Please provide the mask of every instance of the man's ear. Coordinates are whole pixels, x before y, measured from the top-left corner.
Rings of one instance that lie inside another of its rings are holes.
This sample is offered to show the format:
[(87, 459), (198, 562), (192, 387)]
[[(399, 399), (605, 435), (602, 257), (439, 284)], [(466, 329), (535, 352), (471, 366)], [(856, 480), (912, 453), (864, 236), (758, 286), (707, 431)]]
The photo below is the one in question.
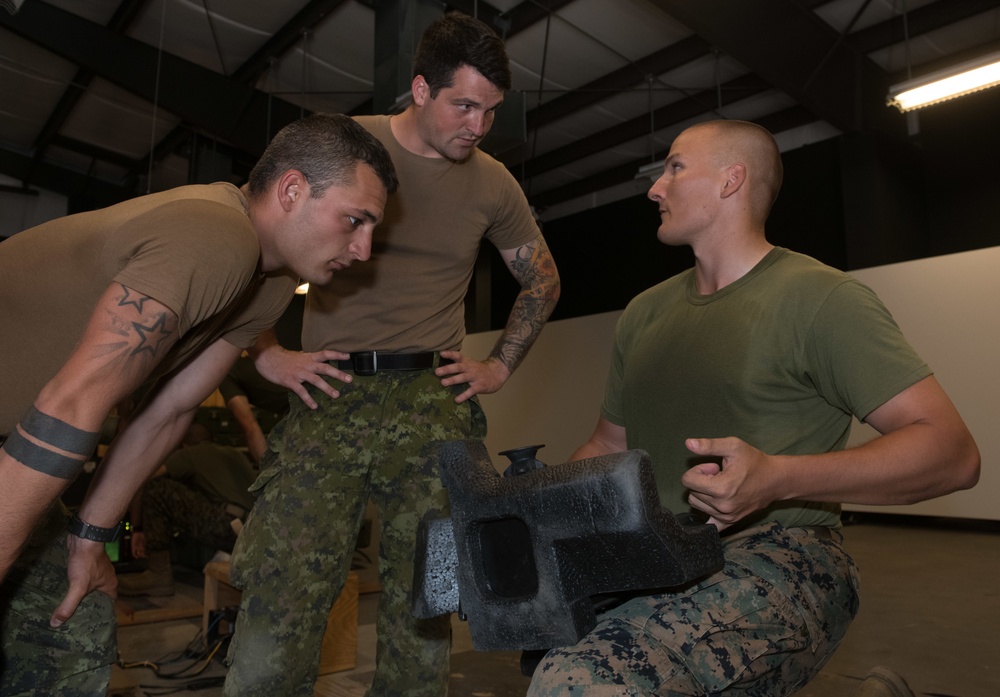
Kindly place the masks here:
[(303, 200), (309, 196), (309, 186), (304, 175), (300, 171), (292, 169), (285, 172), (279, 177), (276, 188), (276, 195), (283, 210), (287, 212), (291, 211), (298, 202)]
[(423, 75), (416, 75), (411, 84), (412, 101), (418, 106), (422, 106), (430, 96), (430, 88)]
[(747, 173), (745, 164), (738, 162), (729, 166), (727, 170), (721, 193), (721, 198), (727, 198), (741, 189), (746, 181)]

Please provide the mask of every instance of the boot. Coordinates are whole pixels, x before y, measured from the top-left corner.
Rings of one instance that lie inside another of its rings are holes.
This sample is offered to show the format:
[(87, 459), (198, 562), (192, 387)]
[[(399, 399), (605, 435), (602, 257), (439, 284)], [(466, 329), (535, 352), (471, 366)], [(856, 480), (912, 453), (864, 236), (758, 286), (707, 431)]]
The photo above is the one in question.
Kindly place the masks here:
[(889, 667), (876, 667), (870, 671), (856, 693), (855, 697), (916, 697), (905, 680)]
[(146, 570), (138, 573), (124, 574), (118, 577), (118, 593), (123, 596), (169, 596), (174, 594), (174, 585), (169, 550), (151, 551), (148, 557)]

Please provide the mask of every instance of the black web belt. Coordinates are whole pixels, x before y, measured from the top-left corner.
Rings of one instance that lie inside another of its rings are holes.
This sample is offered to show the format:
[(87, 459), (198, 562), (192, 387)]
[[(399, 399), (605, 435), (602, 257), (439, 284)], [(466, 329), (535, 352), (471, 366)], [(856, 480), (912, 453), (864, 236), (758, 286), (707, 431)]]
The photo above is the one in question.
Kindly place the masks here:
[(438, 365), (445, 365), (453, 362), (444, 358), (439, 358), (435, 352), (427, 352), (404, 354), (395, 354), (376, 351), (352, 352), (349, 359), (335, 361), (338, 368), (344, 371), (351, 371), (358, 375), (365, 376), (374, 375), (380, 371), (410, 371), (430, 369)]

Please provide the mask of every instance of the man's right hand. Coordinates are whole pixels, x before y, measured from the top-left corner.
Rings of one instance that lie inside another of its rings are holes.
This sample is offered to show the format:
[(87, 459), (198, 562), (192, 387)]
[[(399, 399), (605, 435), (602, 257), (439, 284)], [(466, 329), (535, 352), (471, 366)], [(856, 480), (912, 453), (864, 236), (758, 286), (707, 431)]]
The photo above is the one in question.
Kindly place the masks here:
[(349, 358), (349, 354), (331, 350), (312, 352), (290, 351), (274, 343), (252, 353), (255, 366), (260, 374), (273, 383), (286, 387), (297, 395), (311, 409), (316, 409), (318, 405), (309, 394), (306, 384), (310, 384), (334, 399), (339, 397), (340, 393), (324, 378), (330, 378), (346, 383), (352, 382), (353, 377), (331, 365), (327, 361), (345, 360)]

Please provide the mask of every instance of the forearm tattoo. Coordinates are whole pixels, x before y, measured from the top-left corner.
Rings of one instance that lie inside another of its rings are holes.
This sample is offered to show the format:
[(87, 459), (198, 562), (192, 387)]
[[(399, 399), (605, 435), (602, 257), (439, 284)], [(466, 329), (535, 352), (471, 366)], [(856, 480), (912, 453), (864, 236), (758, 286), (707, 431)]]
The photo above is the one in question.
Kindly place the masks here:
[(99, 433), (82, 430), (56, 418), (43, 413), (32, 406), (2, 447), (6, 453), (26, 466), (39, 472), (64, 479), (73, 479), (79, 472), (87, 458), (92, 454), (98, 443)]
[(560, 282), (554, 261), (543, 239), (539, 237), (536, 241), (526, 244), (517, 250), (511, 269), (522, 289), (514, 303), (504, 331), (491, 352), (490, 356), (499, 360), (513, 373), (528, 352), (557, 303), (560, 290)]

